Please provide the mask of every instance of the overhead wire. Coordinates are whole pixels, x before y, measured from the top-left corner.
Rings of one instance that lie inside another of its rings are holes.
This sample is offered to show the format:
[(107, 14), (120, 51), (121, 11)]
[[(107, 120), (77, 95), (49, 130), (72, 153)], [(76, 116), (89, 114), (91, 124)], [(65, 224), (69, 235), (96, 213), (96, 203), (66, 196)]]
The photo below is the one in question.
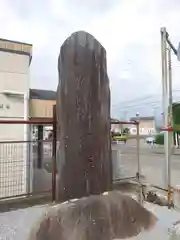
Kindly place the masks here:
[[(133, 100), (121, 102), (117, 104), (113, 105), (112, 104), (112, 109), (114, 109), (114, 110), (118, 108), (121, 109), (129, 108), (138, 107), (148, 104), (149, 105), (154, 104), (152, 105), (157, 104), (161, 104), (161, 95), (151, 95), (151, 97), (149, 94), (149, 96), (138, 98), (137, 98)], [(174, 97), (174, 101), (179, 101), (180, 96), (176, 97)], [(176, 92), (180, 92), (180, 90), (174, 90), (173, 92), (175, 93)], [(156, 96), (156, 100), (154, 100), (155, 96)], [(152, 100), (149, 99), (151, 98)]]

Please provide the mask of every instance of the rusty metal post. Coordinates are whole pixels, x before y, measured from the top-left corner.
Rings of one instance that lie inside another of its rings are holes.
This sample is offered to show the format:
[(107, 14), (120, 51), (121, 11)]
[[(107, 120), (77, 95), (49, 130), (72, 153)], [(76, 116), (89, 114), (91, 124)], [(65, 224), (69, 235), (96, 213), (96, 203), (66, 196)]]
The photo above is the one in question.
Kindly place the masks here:
[[(168, 127), (173, 127), (173, 113), (172, 108), (173, 104), (172, 87), (172, 71), (171, 54), (171, 49), (170, 47), (166, 50), (168, 50), (168, 86), (169, 102), (168, 100), (169, 108), (168, 107), (169, 122)], [(172, 204), (173, 192), (172, 193), (171, 182), (171, 157), (173, 149), (173, 132), (168, 132), (169, 135), (168, 140), (168, 146), (169, 150), (168, 151), (169, 156), (168, 157), (169, 161), (168, 162), (168, 208), (171, 208)]]
[(56, 152), (57, 140), (56, 133), (57, 129), (56, 112), (56, 105), (54, 105), (53, 108), (53, 137), (52, 142), (53, 140), (52, 145), (52, 201), (53, 203), (56, 199), (56, 174), (57, 170), (56, 161)]
[[(140, 184), (141, 167), (140, 164), (140, 128), (139, 123), (141, 122), (137, 121), (136, 124), (137, 122), (136, 128), (137, 126), (137, 140), (136, 138), (137, 142), (137, 172), (136, 177), (137, 175), (137, 180)], [(140, 189), (139, 196), (138, 195), (138, 200), (140, 204), (143, 204), (142, 191), (141, 187)]]
[(43, 125), (38, 125), (38, 139), (37, 154), (37, 168), (41, 169), (43, 164)]
[(140, 134), (139, 123), (138, 121), (136, 126), (137, 128), (137, 174), (138, 180), (139, 180), (141, 172), (140, 161)]

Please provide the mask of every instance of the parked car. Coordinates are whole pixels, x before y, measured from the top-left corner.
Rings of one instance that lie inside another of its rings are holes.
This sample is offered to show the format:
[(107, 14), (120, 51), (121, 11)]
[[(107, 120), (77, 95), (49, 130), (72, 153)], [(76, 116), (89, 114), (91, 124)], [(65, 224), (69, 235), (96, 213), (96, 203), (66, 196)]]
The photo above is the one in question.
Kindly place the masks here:
[(127, 139), (127, 135), (123, 134), (118, 134), (120, 135), (116, 135), (112, 136), (112, 141), (117, 142), (122, 142), (126, 143)]
[(145, 140), (146, 143), (149, 144), (155, 144), (156, 142), (156, 137), (154, 136), (148, 136)]

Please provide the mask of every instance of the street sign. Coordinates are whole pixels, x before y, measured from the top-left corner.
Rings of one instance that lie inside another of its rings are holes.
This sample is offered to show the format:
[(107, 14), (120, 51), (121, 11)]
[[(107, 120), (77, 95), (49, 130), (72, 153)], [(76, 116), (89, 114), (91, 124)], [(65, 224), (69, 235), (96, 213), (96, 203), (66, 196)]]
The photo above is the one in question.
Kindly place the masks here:
[(180, 60), (180, 43), (179, 43), (177, 51), (177, 58), (179, 62)]

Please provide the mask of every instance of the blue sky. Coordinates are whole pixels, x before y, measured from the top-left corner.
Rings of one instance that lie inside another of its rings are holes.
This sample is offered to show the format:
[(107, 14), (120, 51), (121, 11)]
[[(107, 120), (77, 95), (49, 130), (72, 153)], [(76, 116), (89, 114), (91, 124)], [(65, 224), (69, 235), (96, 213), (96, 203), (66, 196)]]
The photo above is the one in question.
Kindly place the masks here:
[[(57, 60), (60, 47), (64, 40), (73, 32), (79, 30), (86, 30), (92, 34), (103, 44), (107, 51), (108, 74), (110, 79), (111, 92), (112, 98), (112, 109), (113, 115), (119, 116), (125, 114), (121, 112), (128, 111), (129, 115), (133, 115), (135, 111), (139, 111), (146, 115), (149, 111), (153, 112), (154, 107), (153, 102), (157, 102), (161, 96), (161, 73), (160, 50), (160, 27), (165, 26), (170, 34), (171, 41), (177, 46), (180, 39), (180, 32), (179, 28), (180, 16), (180, 0), (150, 0), (152, 1), (139, 0), (81, 0), (0, 0), (0, 29), (1, 37), (16, 40), (28, 42), (33, 44), (33, 59), (31, 69), (31, 87), (35, 88), (56, 89), (58, 80), (57, 69)], [(173, 56), (173, 89), (180, 90), (180, 64)], [(146, 104), (144, 97), (151, 96), (151, 100)], [(125, 107), (133, 104), (126, 103), (129, 101), (133, 102), (136, 107)], [(144, 99), (136, 104), (136, 98)]]

